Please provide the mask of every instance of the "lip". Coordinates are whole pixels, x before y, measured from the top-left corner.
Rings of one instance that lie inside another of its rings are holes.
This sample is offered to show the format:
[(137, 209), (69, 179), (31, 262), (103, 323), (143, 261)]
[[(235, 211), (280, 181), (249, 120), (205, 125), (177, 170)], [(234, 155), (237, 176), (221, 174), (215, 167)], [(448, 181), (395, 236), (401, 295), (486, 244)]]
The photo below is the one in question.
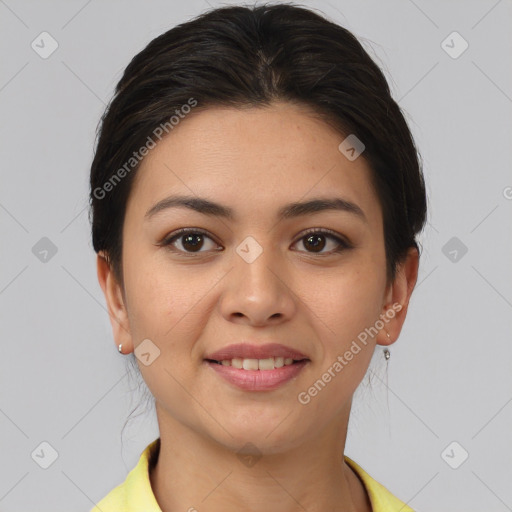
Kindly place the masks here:
[(221, 377), (231, 384), (245, 391), (271, 391), (283, 385), (297, 376), (310, 361), (308, 360), (301, 361), (272, 370), (247, 370), (235, 368), (231, 366), (226, 366), (210, 361), (204, 362)]
[[(208, 355), (204, 358), (216, 361), (229, 360), (234, 358), (249, 359), (266, 359), (272, 357), (277, 357), (290, 358), (297, 360), (310, 359), (299, 351), (278, 343), (273, 343), (258, 345), (247, 343), (231, 344)], [(272, 372), (276, 370), (267, 370), (265, 373)], [(250, 372), (250, 370), (242, 370), (246, 372)]]

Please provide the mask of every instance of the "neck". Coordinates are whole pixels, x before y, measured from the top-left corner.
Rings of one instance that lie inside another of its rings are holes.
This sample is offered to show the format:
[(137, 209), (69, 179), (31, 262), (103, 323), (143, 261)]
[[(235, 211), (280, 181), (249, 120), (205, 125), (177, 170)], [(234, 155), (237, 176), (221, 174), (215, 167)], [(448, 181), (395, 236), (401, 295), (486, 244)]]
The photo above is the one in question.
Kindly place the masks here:
[(245, 454), (236, 452), (165, 415), (157, 408), (160, 430), (160, 449), (150, 475), (151, 486), (162, 512), (184, 511), (229, 512), (245, 509), (254, 512), (295, 512), (300, 509), (315, 512), (327, 510), (349, 512), (371, 512), (370, 500), (362, 483), (343, 458), (348, 420), (329, 426), (312, 440), (297, 445), (283, 452), (273, 453), (269, 450), (256, 453), (249, 448)]

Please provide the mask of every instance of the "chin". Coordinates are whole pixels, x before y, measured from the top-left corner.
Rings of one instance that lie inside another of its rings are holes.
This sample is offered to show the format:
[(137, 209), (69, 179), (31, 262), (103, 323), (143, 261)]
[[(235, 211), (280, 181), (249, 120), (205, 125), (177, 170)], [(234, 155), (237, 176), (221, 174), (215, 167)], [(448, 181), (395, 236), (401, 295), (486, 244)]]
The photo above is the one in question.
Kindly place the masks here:
[(249, 425), (238, 425), (234, 423), (224, 426), (231, 435), (222, 430), (222, 437), (215, 437), (216, 441), (237, 454), (258, 455), (283, 453), (300, 445), (305, 437), (305, 433), (299, 432), (295, 426), (282, 421), (283, 417), (279, 419), (281, 420), (272, 422), (256, 419)]

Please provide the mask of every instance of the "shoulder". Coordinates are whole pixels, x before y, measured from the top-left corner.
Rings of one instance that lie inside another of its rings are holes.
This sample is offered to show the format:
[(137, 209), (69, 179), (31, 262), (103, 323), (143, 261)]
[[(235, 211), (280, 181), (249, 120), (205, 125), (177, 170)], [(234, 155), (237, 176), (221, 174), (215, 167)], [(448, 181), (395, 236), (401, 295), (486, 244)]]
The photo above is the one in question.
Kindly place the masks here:
[(149, 475), (149, 466), (154, 460), (154, 456), (158, 454), (160, 437), (147, 446), (142, 453), (137, 464), (128, 474), (124, 482), (120, 484), (109, 492), (104, 498), (100, 500), (90, 512), (133, 512), (143, 510), (146, 512), (161, 512), (155, 497), (152, 491)]
[(357, 474), (363, 483), (369, 496), (373, 512), (414, 512), (412, 508), (411, 508), (393, 494), (381, 484), (370, 476), (365, 470), (349, 457), (345, 455), (344, 458), (347, 463)]

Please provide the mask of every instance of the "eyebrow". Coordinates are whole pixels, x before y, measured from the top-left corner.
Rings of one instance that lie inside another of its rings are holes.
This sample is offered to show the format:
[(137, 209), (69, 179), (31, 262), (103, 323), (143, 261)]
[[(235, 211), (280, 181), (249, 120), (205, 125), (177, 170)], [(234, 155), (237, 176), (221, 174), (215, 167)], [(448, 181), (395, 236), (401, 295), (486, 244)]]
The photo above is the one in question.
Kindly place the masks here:
[[(283, 220), (298, 217), (304, 215), (313, 214), (328, 210), (335, 210), (342, 211), (353, 214), (366, 223), (369, 223), (363, 211), (357, 204), (342, 198), (318, 198), (303, 202), (296, 202), (287, 204), (279, 209), (277, 215), (277, 220)], [(208, 216), (219, 217), (233, 221), (237, 219), (233, 209), (211, 201), (207, 199), (194, 196), (184, 196), (172, 195), (158, 202), (147, 211), (144, 218), (148, 220), (160, 212), (170, 208), (187, 208)]]

